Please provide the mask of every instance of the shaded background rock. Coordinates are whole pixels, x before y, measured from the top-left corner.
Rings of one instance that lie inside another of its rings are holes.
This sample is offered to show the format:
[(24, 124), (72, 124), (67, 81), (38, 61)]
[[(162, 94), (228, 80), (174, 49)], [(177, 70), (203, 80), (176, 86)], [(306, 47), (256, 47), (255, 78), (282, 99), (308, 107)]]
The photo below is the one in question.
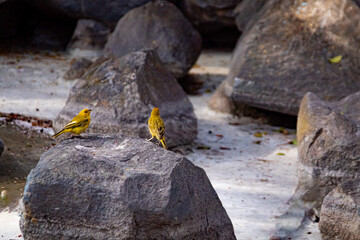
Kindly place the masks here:
[(0, 140), (0, 157), (4, 149), (4, 145), (1, 139)]
[(185, 15), (202, 35), (204, 40), (204, 45), (208, 46), (233, 47), (236, 43), (238, 37), (240, 36), (240, 32), (236, 29), (234, 17), (234, 10), (237, 4), (243, 0), (180, 0), (179, 4), (178, 2), (179, 7)]
[(89, 1), (75, 0), (36, 0), (30, 2), (43, 11), (51, 13), (60, 14), (69, 18), (84, 19), (93, 19), (107, 24), (111, 26), (115, 26), (116, 22), (127, 12), (131, 9), (135, 7), (140, 6), (151, 0), (127, 0), (123, 1), (109, 0), (104, 1), (102, 0)]
[(110, 29), (103, 24), (94, 20), (80, 19), (77, 23), (74, 33), (73, 33), (71, 41), (68, 46), (68, 49), (73, 49), (98, 50), (103, 50), (106, 43), (110, 34)]
[(266, 2), (266, 0), (242, 0), (237, 6), (234, 11), (235, 18), (236, 24), (238, 28), (241, 32), (244, 32), (249, 22), (253, 22), (251, 21), (253, 20), (255, 15), (259, 12)]
[(11, 0), (0, 3), (0, 50), (7, 51), (14, 49), (25, 49), (23, 48), (32, 49), (41, 49), (64, 50), (70, 39), (76, 23), (74, 20), (63, 18), (57, 15), (50, 15), (46, 12), (44, 13), (40, 11), (25, 0)]
[[(360, 13), (359, 7), (351, 0), (320, 1), (320, 0), (308, 2), (299, 1), (269, 0), (255, 17), (255, 21), (242, 35), (234, 52), (229, 76), (219, 89), (220, 95), (227, 98), (234, 102), (235, 107), (240, 112), (244, 105), (296, 116), (303, 96), (308, 90), (315, 93), (322, 99), (329, 101), (338, 100), (358, 90), (360, 86), (359, 76), (360, 72), (359, 64), (360, 58), (358, 54), (360, 47), (360, 42), (358, 38)], [(343, 55), (343, 60), (338, 64), (330, 64), (328, 59), (337, 55)], [(211, 106), (216, 108), (216, 104), (212, 103)], [(214, 98), (219, 97), (218, 93)]]
[(31, 41), (31, 45), (36, 48), (42, 49), (46, 49), (65, 50), (70, 40), (74, 30), (75, 22), (69, 22), (57, 20), (52, 21), (45, 18), (40, 20), (34, 30)]
[(0, 39), (9, 38), (14, 38), (17, 34), (20, 27), (20, 24), (23, 19), (23, 15), (25, 12), (24, 2), (20, 1), (8, 0), (6, 1), (0, 1)]
[(176, 78), (184, 76), (196, 61), (200, 53), (202, 45), (202, 40), (200, 34), (193, 28), (191, 24), (173, 4), (165, 1), (156, 0), (138, 8), (133, 9), (120, 20), (106, 45), (105, 50), (106, 53), (119, 57), (129, 53), (135, 51), (145, 48), (155, 49), (160, 58), (169, 72), (173, 73)]
[(89, 70), (83, 77), (84, 80), (79, 81), (72, 89), (66, 105), (54, 122), (54, 129), (59, 130), (75, 116), (81, 110), (85, 108), (89, 108), (93, 110), (91, 114), (92, 121), (87, 131), (99, 133), (121, 133), (130, 136), (139, 136), (142, 138), (149, 138), (150, 136), (148, 131), (147, 122), (153, 107), (158, 107), (166, 127), (166, 138), (169, 146), (173, 146), (191, 143), (197, 134), (197, 120), (194, 114), (193, 107), (185, 93), (174, 77), (164, 69), (161, 61), (154, 51), (140, 51), (131, 53), (121, 58), (113, 58), (101, 59), (92, 64)]
[[(360, 145), (359, 128), (360, 112), (358, 107), (360, 103), (360, 91), (349, 96), (338, 102), (332, 103), (326, 103), (312, 93), (306, 94), (301, 103), (298, 119), (297, 130), (297, 134), (299, 157), (299, 163), (298, 167), (299, 181), (298, 186), (294, 195), (290, 201), (289, 211), (284, 214), (280, 219), (294, 218), (299, 217), (297, 223), (300, 224), (307, 211), (312, 210), (318, 215), (325, 196), (340, 184), (350, 180), (359, 179), (360, 163), (359, 165), (360, 151), (359, 153)], [(298, 225), (293, 226), (284, 228), (280, 225), (276, 236), (287, 237), (288, 231), (297, 229)], [(343, 218), (344, 222), (338, 225), (341, 228), (348, 224), (351, 225), (352, 219), (347, 219)], [(329, 196), (328, 201), (334, 198)], [(359, 180), (356, 181), (359, 187)], [(336, 192), (329, 195), (336, 195)], [(351, 209), (346, 208), (348, 212)], [(359, 214), (355, 212), (351, 214)]]
[(356, 180), (345, 182), (333, 190), (325, 197), (321, 208), (320, 219), (319, 227), (322, 234), (322, 238), (325, 240), (336, 239), (343, 239), (354, 240), (359, 239), (360, 233), (360, 188), (359, 190), (360, 182), (359, 178)]
[(23, 200), (24, 206), (21, 221), (21, 228), (25, 239), (56, 239), (65, 238), (88, 239), (212, 239), (235, 239), (232, 224), (204, 171), (182, 156), (155, 146), (151, 143), (140, 139), (133, 139), (118, 135), (92, 135), (82, 139), (71, 139), (65, 140), (42, 155), (38, 164), (28, 177)]
[[(30, 2), (32, 4), (44, 12), (61, 15), (69, 18), (76, 19), (91, 19), (96, 20), (102, 22), (111, 27), (115, 26), (118, 20), (130, 10), (134, 8), (143, 5), (151, 0), (124, 0), (120, 1), (114, 0), (95, 0), (91, 1), (73, 0), (34, 0)], [(176, 3), (176, 0), (172, 1)]]

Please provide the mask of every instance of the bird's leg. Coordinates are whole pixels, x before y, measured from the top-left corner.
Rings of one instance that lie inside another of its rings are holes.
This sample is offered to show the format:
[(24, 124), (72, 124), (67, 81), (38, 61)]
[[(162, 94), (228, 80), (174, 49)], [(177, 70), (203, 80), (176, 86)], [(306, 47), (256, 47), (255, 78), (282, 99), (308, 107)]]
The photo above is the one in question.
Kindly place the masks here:
[(150, 139), (146, 139), (147, 141), (151, 141), (154, 137), (153, 135)]

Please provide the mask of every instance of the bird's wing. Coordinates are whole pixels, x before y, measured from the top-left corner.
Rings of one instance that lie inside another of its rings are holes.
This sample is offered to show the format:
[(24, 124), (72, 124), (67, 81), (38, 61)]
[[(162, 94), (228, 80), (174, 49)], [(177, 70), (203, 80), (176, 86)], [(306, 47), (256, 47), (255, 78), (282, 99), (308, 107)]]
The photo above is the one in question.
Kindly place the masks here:
[(82, 127), (86, 125), (89, 120), (90, 119), (84, 119), (80, 121), (79, 121), (72, 119), (74, 120), (70, 122), (63, 128), (66, 129), (70, 129), (78, 127)]
[(157, 121), (157, 124), (156, 129), (158, 133), (159, 137), (159, 139), (162, 139), (165, 135), (165, 128), (164, 123), (162, 119), (159, 119), (159, 121)]

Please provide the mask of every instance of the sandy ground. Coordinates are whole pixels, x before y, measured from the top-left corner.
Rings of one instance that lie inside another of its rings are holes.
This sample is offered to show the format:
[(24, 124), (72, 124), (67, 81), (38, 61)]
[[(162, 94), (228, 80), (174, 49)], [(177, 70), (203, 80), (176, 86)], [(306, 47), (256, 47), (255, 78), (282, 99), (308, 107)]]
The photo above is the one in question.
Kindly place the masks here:
[[(204, 51), (193, 69), (191, 74), (206, 75), (200, 96), (190, 96), (199, 122), (199, 133), (191, 153), (187, 157), (197, 165), (203, 168), (206, 172), (233, 223), (237, 239), (269, 239), (275, 226), (275, 219), (286, 210), (288, 200), (294, 192), (297, 184), (297, 147), (289, 142), (295, 139), (294, 130), (287, 130), (288, 134), (284, 134), (276, 127), (260, 124), (250, 119), (238, 119), (211, 111), (206, 103), (211, 95), (210, 91), (219, 83), (219, 79), (228, 73), (228, 65), (230, 58), (230, 52)], [(0, 57), (0, 112), (13, 112), (51, 119), (55, 118), (65, 103), (70, 89), (74, 82), (64, 81), (61, 77), (64, 71), (69, 66), (70, 56), (40, 57), (35, 64), (31, 64), (32, 55), (16, 57)], [(15, 211), (10, 212), (6, 211), (0, 212), (0, 239), (22, 239), (18, 223), (20, 215)], [(321, 239), (316, 224), (311, 223), (299, 231), (292, 239)], [(217, 80), (207, 82), (206, 80), (212, 74), (217, 75)], [(59, 60), (60, 66), (54, 67)], [(53, 99), (48, 103), (47, 98)]]

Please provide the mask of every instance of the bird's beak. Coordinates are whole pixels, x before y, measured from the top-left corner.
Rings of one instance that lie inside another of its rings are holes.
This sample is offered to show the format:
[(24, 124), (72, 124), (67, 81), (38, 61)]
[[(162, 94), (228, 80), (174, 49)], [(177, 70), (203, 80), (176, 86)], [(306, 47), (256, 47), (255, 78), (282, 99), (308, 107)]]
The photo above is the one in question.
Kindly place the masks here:
[(89, 109), (87, 110), (90, 112), (93, 110)]

